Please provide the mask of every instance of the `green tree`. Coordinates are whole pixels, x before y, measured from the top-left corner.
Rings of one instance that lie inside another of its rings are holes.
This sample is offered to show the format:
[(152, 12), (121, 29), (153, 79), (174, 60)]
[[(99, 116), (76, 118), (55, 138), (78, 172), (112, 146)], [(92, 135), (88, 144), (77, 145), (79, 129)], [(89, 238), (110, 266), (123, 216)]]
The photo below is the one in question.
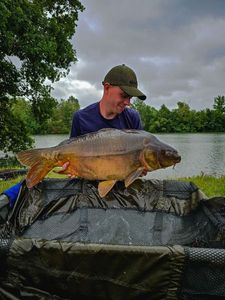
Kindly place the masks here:
[(195, 133), (196, 132), (203, 132), (207, 131), (205, 127), (205, 125), (207, 121), (206, 113), (205, 110), (200, 110), (202, 111), (197, 111), (194, 116)]
[[(8, 99), (1, 98), (0, 125), (0, 142), (4, 143), (4, 148), (1, 148), (5, 153), (9, 151), (15, 152), (14, 151), (16, 147), (17, 151), (23, 150), (32, 145), (32, 140), (29, 135), (29, 131), (20, 117), (11, 110), (11, 106), (13, 105), (13, 100), (9, 103)], [(17, 135), (14, 133), (18, 133)]]
[(29, 134), (33, 134), (38, 131), (37, 130), (38, 126), (37, 122), (34, 118), (32, 110), (31, 103), (25, 99), (21, 97), (20, 98), (16, 98), (12, 105), (11, 110), (15, 119), (17, 117), (23, 122), (24, 126)]
[[(79, 0), (2, 0), (0, 3), (0, 88), (0, 109), (1, 113), (0, 122), (0, 149), (5, 151), (9, 150), (18, 151), (18, 139), (22, 134), (21, 143), (21, 147), (26, 147), (30, 145), (30, 140), (29, 135), (18, 126), (12, 128), (12, 124), (17, 122), (24, 123), (18, 120), (16, 122), (14, 116), (11, 112), (14, 97), (25, 96), (32, 102), (32, 109), (37, 120), (40, 121), (46, 120), (51, 112), (50, 106), (55, 104), (51, 98), (50, 93), (51, 89), (50, 84), (58, 80), (67, 74), (72, 63), (76, 62), (76, 53), (71, 44), (71, 39), (75, 32), (78, 16), (78, 12), (85, 10)], [(47, 100), (48, 105), (44, 104)], [(8, 136), (10, 132), (10, 139)]]
[(205, 117), (204, 132), (211, 132), (215, 131), (215, 115), (213, 111), (208, 108), (206, 109), (205, 110)]
[(218, 97), (214, 98), (214, 104), (213, 106), (214, 110), (220, 112), (221, 114), (225, 113), (225, 96), (216, 96)]
[(157, 116), (157, 122), (155, 122), (154, 128), (154, 132), (173, 132), (173, 115), (169, 109), (163, 104), (159, 110)]
[(177, 104), (178, 108), (177, 108), (172, 111), (173, 113), (174, 122), (175, 126), (175, 131), (178, 132), (195, 132), (195, 111), (190, 109), (189, 105), (187, 103), (179, 101)]
[(165, 104), (162, 105), (159, 110), (149, 106), (140, 100), (135, 100), (132, 107), (139, 111), (142, 120), (144, 125), (144, 129), (151, 132), (155, 133), (160, 132), (175, 132), (179, 133), (194, 132), (225, 132), (225, 96), (217, 96), (214, 100), (214, 104), (212, 110), (208, 108), (204, 110), (199, 111), (191, 110), (189, 105), (183, 101), (179, 101), (176, 108), (171, 111), (167, 108)]
[(147, 131), (152, 131), (154, 129), (152, 127), (157, 116), (157, 110), (154, 108), (144, 103), (142, 100), (136, 99), (132, 105), (132, 107), (138, 111), (140, 115), (144, 129)]
[(214, 103), (213, 107), (214, 109), (213, 113), (214, 121), (214, 131), (221, 132), (223, 132), (225, 127), (225, 97), (223, 96), (216, 96), (218, 97), (214, 98)]
[(45, 97), (40, 97), (39, 99), (39, 96), (33, 100), (32, 105), (32, 111), (35, 118), (37, 124), (36, 129), (33, 133), (36, 134), (43, 134), (47, 133), (47, 124), (48, 120), (52, 114), (54, 109), (57, 105), (57, 100), (52, 97), (47, 93), (46, 93)]
[(75, 97), (71, 96), (66, 100), (61, 100), (58, 104), (53, 111), (52, 117), (48, 120), (47, 131), (49, 133), (65, 134), (69, 133), (70, 129), (71, 129), (71, 125), (73, 113), (79, 109), (80, 107), (78, 100)]

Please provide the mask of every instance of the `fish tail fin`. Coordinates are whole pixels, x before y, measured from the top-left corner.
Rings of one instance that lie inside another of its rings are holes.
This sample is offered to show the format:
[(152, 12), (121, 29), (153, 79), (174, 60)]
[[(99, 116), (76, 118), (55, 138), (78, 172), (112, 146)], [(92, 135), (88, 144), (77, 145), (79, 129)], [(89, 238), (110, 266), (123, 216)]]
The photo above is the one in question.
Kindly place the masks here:
[(16, 155), (19, 162), (24, 165), (30, 167), (26, 177), (26, 183), (28, 188), (31, 188), (42, 180), (54, 166), (54, 161), (50, 159), (47, 159), (41, 155), (44, 151), (44, 149), (31, 149), (33, 150), (28, 150), (22, 151), (18, 153)]
[(23, 165), (30, 167), (37, 163), (41, 158), (41, 153), (44, 151), (41, 149), (30, 149), (32, 150), (27, 150), (21, 151), (16, 154), (17, 160)]

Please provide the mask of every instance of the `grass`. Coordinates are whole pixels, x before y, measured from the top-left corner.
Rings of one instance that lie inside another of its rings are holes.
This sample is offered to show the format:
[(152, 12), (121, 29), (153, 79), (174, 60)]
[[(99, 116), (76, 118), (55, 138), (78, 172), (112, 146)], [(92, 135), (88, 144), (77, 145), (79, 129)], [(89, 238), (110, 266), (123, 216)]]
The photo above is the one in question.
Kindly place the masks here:
[(19, 176), (10, 180), (1, 180), (0, 183), (0, 193), (1, 193), (5, 190), (11, 187), (19, 182), (26, 177), (24, 176)]
[(178, 178), (177, 179), (177, 180), (193, 182), (197, 186), (209, 197), (220, 196), (225, 196), (225, 175), (220, 177), (215, 177), (207, 175), (200, 175), (198, 176)]
[[(220, 177), (216, 177), (205, 175), (198, 175), (200, 176), (187, 177), (177, 178), (177, 180), (184, 181), (192, 182), (197, 186), (204, 192), (206, 196), (210, 197), (219, 196), (225, 196), (225, 175)], [(25, 178), (25, 176), (17, 176), (19, 177), (9, 180), (5, 181), (5, 180), (0, 181), (0, 193), (9, 188), (15, 184), (19, 182)], [(48, 176), (48, 177), (55, 178), (65, 178), (65, 176), (64, 175), (60, 175), (53, 172), (50, 172)]]
[[(0, 180), (0, 193), (16, 184), (25, 179), (26, 176), (24, 174), (23, 176), (19, 176), (9, 180)], [(57, 174), (52, 171), (47, 175), (47, 177), (54, 178), (64, 178), (67, 176), (63, 175)], [(17, 169), (15, 168), (17, 167), (13, 168), (13, 169)], [(0, 169), (1, 171), (1, 167)]]

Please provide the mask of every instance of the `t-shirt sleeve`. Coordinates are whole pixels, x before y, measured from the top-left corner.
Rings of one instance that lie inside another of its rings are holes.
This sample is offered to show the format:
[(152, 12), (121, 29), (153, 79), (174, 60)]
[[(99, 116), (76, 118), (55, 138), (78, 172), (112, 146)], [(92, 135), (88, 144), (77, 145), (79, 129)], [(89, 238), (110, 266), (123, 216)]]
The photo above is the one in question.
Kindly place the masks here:
[(79, 116), (78, 112), (75, 112), (73, 116), (72, 125), (71, 127), (70, 138), (76, 137), (80, 135), (81, 134), (80, 129)]
[(139, 113), (140, 112), (134, 111), (133, 118), (134, 129), (143, 130), (143, 128), (141, 120)]

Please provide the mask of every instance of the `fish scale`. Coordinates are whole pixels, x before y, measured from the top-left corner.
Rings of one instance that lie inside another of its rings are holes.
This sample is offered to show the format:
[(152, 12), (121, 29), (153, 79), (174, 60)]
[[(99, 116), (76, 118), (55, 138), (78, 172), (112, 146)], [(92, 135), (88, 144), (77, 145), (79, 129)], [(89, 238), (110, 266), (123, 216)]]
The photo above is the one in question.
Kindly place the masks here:
[(129, 130), (107, 129), (108, 130), (103, 129), (95, 133), (87, 134), (77, 138), (69, 139), (63, 142), (64, 147), (68, 144), (67, 149), (64, 148), (64, 151), (69, 151), (72, 149), (75, 153), (79, 153), (80, 156), (89, 156), (108, 155), (112, 155), (121, 154), (142, 149), (144, 145), (142, 141), (146, 140), (150, 142), (150, 139), (155, 139), (154, 136), (141, 130)]

